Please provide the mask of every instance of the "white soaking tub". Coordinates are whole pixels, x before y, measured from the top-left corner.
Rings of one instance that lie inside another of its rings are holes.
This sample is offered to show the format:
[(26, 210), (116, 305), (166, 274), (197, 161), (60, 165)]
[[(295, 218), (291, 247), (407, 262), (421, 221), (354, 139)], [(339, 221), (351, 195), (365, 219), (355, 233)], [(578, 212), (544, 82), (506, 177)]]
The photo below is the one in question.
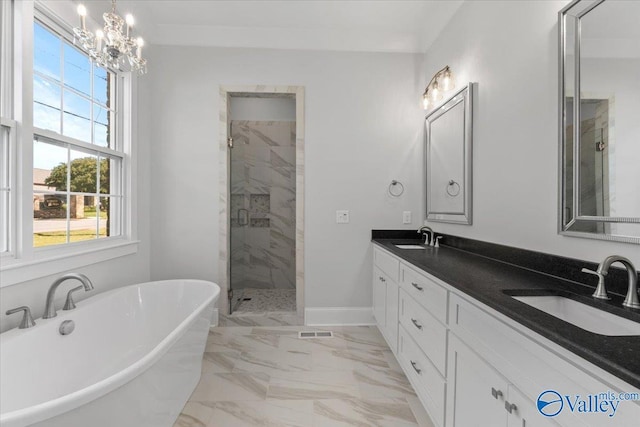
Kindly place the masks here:
[[(35, 327), (27, 329), (13, 329), (0, 335), (0, 426), (5, 427), (35, 426), (46, 427), (157, 427), (172, 426), (200, 378), (202, 359), (215, 302), (221, 289), (214, 283), (196, 280), (169, 280), (127, 286), (94, 296), (78, 303), (76, 309), (69, 311), (58, 310), (57, 317), (45, 320), (37, 318)], [(73, 319), (76, 328), (70, 335), (59, 334), (60, 323)]]

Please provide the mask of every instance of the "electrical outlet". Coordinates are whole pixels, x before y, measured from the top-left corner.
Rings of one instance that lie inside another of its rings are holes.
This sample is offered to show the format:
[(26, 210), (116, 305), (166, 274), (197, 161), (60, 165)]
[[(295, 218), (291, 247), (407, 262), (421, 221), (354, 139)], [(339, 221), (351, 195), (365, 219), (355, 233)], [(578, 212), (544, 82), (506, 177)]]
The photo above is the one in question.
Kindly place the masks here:
[(336, 223), (343, 224), (349, 223), (349, 211), (347, 210), (336, 210)]
[(411, 211), (404, 211), (403, 214), (403, 224), (411, 224), (412, 222), (412, 215)]

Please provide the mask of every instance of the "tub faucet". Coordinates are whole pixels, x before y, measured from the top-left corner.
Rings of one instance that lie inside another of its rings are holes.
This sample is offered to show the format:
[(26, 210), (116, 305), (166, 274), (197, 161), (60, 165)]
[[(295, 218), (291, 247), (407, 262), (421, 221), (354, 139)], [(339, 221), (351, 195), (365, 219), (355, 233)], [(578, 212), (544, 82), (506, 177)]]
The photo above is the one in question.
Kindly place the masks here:
[(45, 312), (42, 319), (47, 319), (52, 318), (57, 316), (54, 303), (55, 292), (60, 284), (67, 280), (71, 279), (75, 279), (80, 281), (83, 286), (85, 291), (89, 291), (94, 288), (92, 283), (87, 276), (77, 273), (68, 273), (58, 278), (54, 282), (50, 287), (47, 293), (46, 299)]
[(597, 271), (599, 273), (603, 276), (607, 276), (610, 266), (617, 261), (624, 265), (628, 273), (628, 292), (622, 305), (626, 307), (638, 309), (640, 306), (640, 302), (638, 297), (637, 282), (637, 278), (638, 274), (634, 266), (630, 260), (624, 257), (616, 255), (613, 255), (606, 258), (599, 265)]
[[(431, 239), (433, 235), (434, 234), (432, 229), (428, 226), (421, 226), (417, 231), (418, 234), (424, 234), (425, 238), (424, 244), (425, 243), (428, 247), (431, 243)], [(427, 237), (427, 233), (429, 233), (428, 235)]]

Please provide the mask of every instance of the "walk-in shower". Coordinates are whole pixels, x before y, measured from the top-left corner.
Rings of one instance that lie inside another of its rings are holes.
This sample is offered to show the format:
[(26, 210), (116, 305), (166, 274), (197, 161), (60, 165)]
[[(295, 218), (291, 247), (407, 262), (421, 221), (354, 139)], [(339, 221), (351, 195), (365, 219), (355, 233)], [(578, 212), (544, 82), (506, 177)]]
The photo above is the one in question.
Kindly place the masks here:
[(296, 142), (295, 99), (285, 98), (242, 98), (231, 98), (229, 127), (230, 173), (229, 186), (230, 274), (229, 311), (236, 314), (245, 313), (296, 312)]

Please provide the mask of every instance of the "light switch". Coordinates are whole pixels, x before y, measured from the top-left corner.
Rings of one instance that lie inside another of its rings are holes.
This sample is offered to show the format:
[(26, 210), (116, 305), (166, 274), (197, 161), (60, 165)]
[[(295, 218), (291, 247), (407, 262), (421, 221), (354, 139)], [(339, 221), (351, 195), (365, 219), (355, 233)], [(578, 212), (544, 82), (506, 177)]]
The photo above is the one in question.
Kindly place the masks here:
[(404, 211), (403, 214), (403, 224), (411, 224), (412, 222), (412, 215), (411, 211)]
[(336, 223), (343, 224), (349, 223), (349, 211), (347, 210), (336, 210)]

